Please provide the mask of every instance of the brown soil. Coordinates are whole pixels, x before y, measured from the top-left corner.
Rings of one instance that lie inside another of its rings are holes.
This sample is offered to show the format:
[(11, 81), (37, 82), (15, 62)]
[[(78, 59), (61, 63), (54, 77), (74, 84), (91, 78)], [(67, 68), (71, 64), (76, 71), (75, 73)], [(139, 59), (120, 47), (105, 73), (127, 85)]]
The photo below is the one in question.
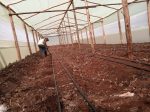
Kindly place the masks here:
[[(80, 51), (77, 45), (74, 45), (74, 47), (60, 46), (54, 46), (49, 48), (52, 54), (54, 65), (55, 73), (57, 81), (59, 88), (59, 93), (62, 101), (63, 107), (64, 112), (87, 112), (89, 111), (81, 96), (77, 92), (73, 84), (69, 79), (59, 62), (60, 60), (73, 76), (80, 87), (98, 111), (102, 109), (106, 112), (150, 112), (150, 73), (145, 74), (143, 71), (123, 65), (101, 59), (91, 53), (90, 45), (82, 45)], [(0, 104), (6, 103), (9, 108), (9, 112), (53, 112), (57, 111), (57, 105), (56, 96), (54, 88), (54, 81), (52, 72), (51, 59), (49, 56), (45, 58), (41, 58), (38, 53), (27, 57), (23, 60), (10, 65), (5, 69), (0, 72)], [(102, 54), (118, 56), (127, 58), (126, 48), (125, 45), (96, 45), (96, 52)], [(150, 51), (149, 53), (150, 44), (134, 44), (134, 60), (141, 62), (150, 63)], [(117, 96), (118, 95), (127, 92), (135, 93), (133, 97), (122, 98)], [(56, 55), (53, 53), (56, 52)]]

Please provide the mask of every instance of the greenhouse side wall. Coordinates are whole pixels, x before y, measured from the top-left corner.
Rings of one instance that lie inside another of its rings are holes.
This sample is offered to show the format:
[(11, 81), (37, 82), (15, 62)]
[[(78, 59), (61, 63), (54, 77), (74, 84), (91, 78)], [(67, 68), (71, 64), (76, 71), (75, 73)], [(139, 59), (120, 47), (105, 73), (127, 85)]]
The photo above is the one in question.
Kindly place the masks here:
[[(133, 43), (145, 43), (150, 42), (149, 29), (148, 24), (147, 9), (146, 2), (142, 2), (144, 3), (136, 3), (129, 5), (130, 19), (131, 23), (132, 37)], [(117, 13), (112, 14), (114, 15), (109, 16), (109, 17), (104, 19), (104, 29), (106, 37), (106, 44), (121, 44), (120, 34), (119, 33), (118, 20)], [(97, 45), (98, 44), (104, 44), (104, 39), (102, 29), (102, 24), (99, 22), (95, 23), (94, 24), (94, 31)], [(125, 44), (126, 42), (125, 29), (123, 13), (122, 13), (123, 11), (121, 10), (119, 11), (121, 26), (123, 38), (123, 43)], [(86, 35), (85, 30), (83, 30), (84, 42), (85, 43), (87, 43)], [(89, 36), (89, 31), (88, 34)]]
[[(1, 69), (9, 65), (9, 63), (14, 63), (12, 62), (18, 61), (17, 53), (14, 40), (13, 34), (9, 18), (8, 11), (6, 8), (0, 5), (0, 69)], [(13, 16), (13, 18), (15, 26), (18, 42), (21, 55), (21, 57), (22, 59), (29, 55), (29, 50), (27, 45), (27, 41), (25, 33), (25, 29), (24, 28), (23, 23), (20, 19), (15, 16)], [(32, 51), (32, 53), (35, 53), (35, 49), (33, 41), (33, 36), (30, 28), (28, 28), (28, 32), (30, 44)]]

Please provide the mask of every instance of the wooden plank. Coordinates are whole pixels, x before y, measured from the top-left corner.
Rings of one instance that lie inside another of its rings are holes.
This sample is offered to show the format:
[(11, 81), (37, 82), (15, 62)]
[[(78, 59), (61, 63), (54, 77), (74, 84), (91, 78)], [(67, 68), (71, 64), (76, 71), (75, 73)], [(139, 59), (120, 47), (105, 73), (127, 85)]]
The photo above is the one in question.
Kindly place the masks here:
[[(13, 34), (15, 45), (17, 53), (17, 56), (20, 61), (21, 59), (21, 54), (18, 42), (16, 31), (13, 19), (14, 18), (10, 15), (9, 17), (10, 21)], [(10, 14), (11, 14), (11, 12), (10, 8), (8, 9)]]
[(25, 33), (26, 35), (27, 43), (30, 55), (32, 54), (32, 52), (29, 40), (27, 29), (25, 23), (24, 24)]
[[(95, 50), (94, 43), (92, 37), (92, 30), (90, 18), (90, 14), (88, 9), (86, 9), (86, 12), (88, 24), (89, 30), (90, 42), (93, 54), (94, 52), (95, 54)], [(85, 4), (85, 6), (88, 6), (87, 0), (84, 0)]]
[(123, 10), (125, 24), (126, 34), (127, 43), (128, 57), (131, 58), (133, 57), (132, 43), (132, 37), (131, 30), (130, 19), (128, 5), (127, 0), (122, 0)]
[(123, 36), (121, 26), (120, 17), (119, 10), (117, 13), (118, 20), (118, 24), (120, 37), (121, 44), (123, 44)]

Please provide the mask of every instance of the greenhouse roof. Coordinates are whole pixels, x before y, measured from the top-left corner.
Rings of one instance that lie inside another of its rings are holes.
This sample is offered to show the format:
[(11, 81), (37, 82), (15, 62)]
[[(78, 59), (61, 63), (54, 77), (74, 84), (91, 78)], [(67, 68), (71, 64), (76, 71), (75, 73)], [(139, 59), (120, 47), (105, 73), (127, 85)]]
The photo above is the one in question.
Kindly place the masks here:
[[(65, 26), (71, 27), (72, 31), (75, 31), (75, 23), (73, 13), (73, 8), (71, 4), (72, 4), (73, 0), (1, 0), (1, 3), (8, 7), (16, 12), (17, 13), (11, 12), (11, 14), (16, 15), (22, 18), (25, 22), (31, 26), (41, 34), (43, 35), (46, 34), (52, 34), (53, 32), (57, 32), (58, 28), (62, 27), (64, 26), (61, 26), (63, 22), (65, 23), (64, 27)], [(88, 7), (85, 7), (85, 3), (84, 0), (74, 0), (75, 9), (77, 18), (77, 21), (79, 29), (82, 29), (89, 24), (87, 22), (86, 8), (88, 8), (91, 16), (90, 21), (91, 19), (91, 23), (92, 23), (99, 20), (109, 16), (111, 14), (122, 8), (122, 0), (88, 0)], [(141, 0), (128, 0), (128, 3), (140, 2), (144, 2)], [(67, 15), (68, 15), (70, 23), (71, 24), (68, 24)]]

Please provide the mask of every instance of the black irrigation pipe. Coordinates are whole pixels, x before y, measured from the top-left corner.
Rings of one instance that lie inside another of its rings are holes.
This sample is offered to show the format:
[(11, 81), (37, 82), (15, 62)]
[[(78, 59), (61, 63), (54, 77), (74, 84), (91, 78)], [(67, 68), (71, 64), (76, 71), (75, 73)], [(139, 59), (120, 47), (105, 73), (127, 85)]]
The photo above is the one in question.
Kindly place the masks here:
[(145, 63), (141, 63), (131, 60), (121, 58), (117, 57), (108, 56), (99, 54), (100, 53), (96, 53), (98, 54), (98, 58), (100, 58), (110, 62), (110, 61), (113, 62), (125, 65), (133, 68), (147, 72), (150, 72), (150, 65)]
[(52, 55), (49, 51), (48, 49), (48, 51), (51, 59), (51, 64), (53, 76), (54, 80), (55, 88), (55, 92), (57, 96), (57, 102), (58, 108), (58, 112), (62, 112), (61, 104), (58, 90), (58, 84), (57, 84), (55, 72), (54, 67), (53, 59)]
[[(87, 106), (88, 106), (90, 110), (88, 111), (93, 112), (97, 112), (95, 107), (88, 99), (84, 93), (80, 88), (78, 84), (77, 84), (75, 80), (72, 76), (72, 73), (69, 72), (66, 67), (64, 67), (63, 63), (59, 61), (58, 61), (67, 74), (67, 75), (73, 83), (78, 92), (82, 97), (84, 101), (85, 101)], [(57, 57), (59, 55), (56, 55), (55, 51), (54, 53)], [(64, 60), (63, 56), (62, 59)], [(60, 56), (59, 59), (61, 59)], [(103, 112), (103, 111), (104, 110), (100, 111)]]

